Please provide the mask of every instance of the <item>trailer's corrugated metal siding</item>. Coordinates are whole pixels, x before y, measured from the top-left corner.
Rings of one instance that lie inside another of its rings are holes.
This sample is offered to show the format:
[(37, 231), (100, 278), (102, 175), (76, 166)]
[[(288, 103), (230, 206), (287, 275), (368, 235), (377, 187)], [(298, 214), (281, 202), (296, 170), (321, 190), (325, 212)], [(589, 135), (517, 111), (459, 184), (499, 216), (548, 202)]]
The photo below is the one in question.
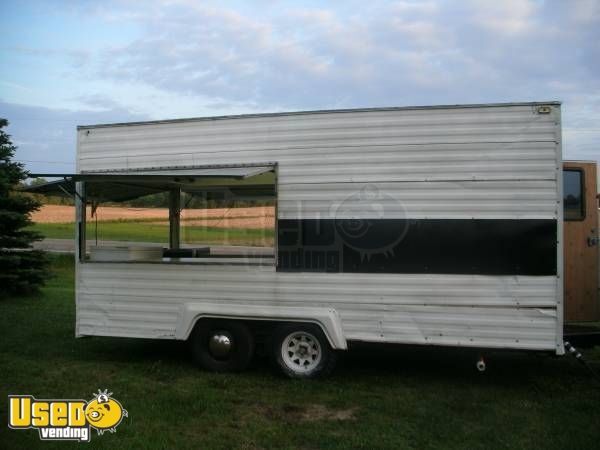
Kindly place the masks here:
[[(86, 171), (217, 164), (278, 163), (278, 218), (332, 218), (341, 206), (352, 208), (358, 193), (365, 189), (376, 194), (385, 218), (518, 219), (555, 219), (559, 217), (560, 107), (553, 105), (551, 114), (538, 114), (535, 104), (487, 107), (415, 109), (291, 115), (84, 128), (78, 131), (78, 170)], [(252, 302), (263, 305), (295, 303), (333, 305), (341, 315), (346, 338), (376, 341), (544, 349), (557, 349), (557, 305), (562, 305), (556, 277), (498, 277), (443, 275), (308, 274), (228, 267), (119, 264), (82, 264), (78, 273), (78, 333), (148, 337), (174, 337), (180, 307), (185, 301)]]
[(78, 334), (153, 337), (174, 337), (182, 305), (189, 301), (207, 304), (249, 304), (263, 307), (267, 316), (270, 307), (284, 304), (295, 306), (331, 306), (340, 314), (346, 339), (450, 345), (466, 345), (539, 349), (554, 349), (555, 320), (554, 279), (550, 277), (513, 277), (434, 275), (405, 275), (276, 273), (270, 270), (236, 266), (225, 267), (217, 266), (88, 263), (81, 265), (78, 277)]
[[(275, 161), (279, 163), (279, 209), (281, 218), (330, 216), (332, 202), (342, 200), (366, 186), (372, 186), (400, 201), (385, 208), (386, 217), (443, 218), (556, 218), (556, 114), (538, 114), (533, 106), (508, 106), (456, 109), (408, 110), (286, 116), (109, 127), (79, 130), (79, 170), (84, 171), (188, 165), (256, 163)], [(423, 184), (402, 184), (409, 182), (431, 181)]]
[(552, 180), (540, 180), (530, 181), (521, 180), (517, 181), (451, 181), (388, 183), (341, 183), (279, 184), (279, 219), (288, 219), (300, 217), (307, 219), (318, 219), (336, 218), (338, 214), (343, 213), (342, 208), (351, 209), (355, 217), (362, 213), (368, 215), (370, 211), (364, 208), (364, 197), (360, 195), (362, 189), (376, 203), (381, 213), (379, 218), (449, 219), (475, 218), (486, 219), (542, 219), (555, 218), (557, 209), (556, 196), (556, 183)]
[(425, 179), (528, 178), (553, 178), (556, 123), (554, 114), (538, 115), (530, 105), (485, 108), (409, 110), (267, 117), (96, 128), (79, 130), (80, 139), (78, 157), (80, 170), (122, 169), (154, 166), (241, 163), (278, 160), (281, 164), (281, 174), (285, 182), (352, 181), (387, 181)]

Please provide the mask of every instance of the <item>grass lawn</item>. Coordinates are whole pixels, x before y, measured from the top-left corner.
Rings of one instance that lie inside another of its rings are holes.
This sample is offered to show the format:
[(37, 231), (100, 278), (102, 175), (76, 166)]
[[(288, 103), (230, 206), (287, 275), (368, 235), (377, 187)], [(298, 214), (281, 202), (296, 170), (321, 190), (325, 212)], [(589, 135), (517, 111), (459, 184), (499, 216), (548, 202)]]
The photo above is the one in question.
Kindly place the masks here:
[[(193, 366), (183, 343), (110, 338), (74, 339), (73, 262), (70, 256), (54, 256), (52, 265), (55, 275), (40, 295), (20, 299), (10, 298), (0, 300), (0, 354), (1, 398), (5, 402), (8, 394), (30, 394), (40, 398), (89, 398), (99, 388), (108, 388), (130, 413), (115, 433), (98, 436), (93, 430), (91, 447), (104, 448), (293, 449), (462, 448), (475, 449), (504, 448), (597, 449), (600, 441), (600, 387), (573, 358), (523, 353), (496, 353), (488, 356), (488, 371), (481, 375), (474, 370), (475, 355), (470, 351), (427, 348), (403, 348), (365, 349), (347, 354), (330, 379), (312, 382), (290, 381), (273, 374), (265, 361), (259, 359), (246, 374), (207, 374)], [(51, 448), (68, 445), (79, 449), (86, 444), (39, 442), (37, 430), (9, 430), (6, 403), (0, 410), (0, 448)], [(596, 370), (600, 372), (600, 346), (583, 352)]]
[[(183, 242), (190, 243), (220, 244), (258, 246), (273, 246), (273, 230), (246, 228), (232, 228), (226, 229), (213, 227), (187, 226), (181, 228), (181, 237)], [(147, 221), (105, 221), (98, 224), (98, 240), (149, 242), (168, 242), (169, 226), (161, 224), (151, 223)], [(38, 231), (48, 238), (61, 239), (74, 239), (74, 223), (36, 223), (28, 228)], [(87, 223), (87, 237), (92, 240), (95, 236), (95, 223)]]

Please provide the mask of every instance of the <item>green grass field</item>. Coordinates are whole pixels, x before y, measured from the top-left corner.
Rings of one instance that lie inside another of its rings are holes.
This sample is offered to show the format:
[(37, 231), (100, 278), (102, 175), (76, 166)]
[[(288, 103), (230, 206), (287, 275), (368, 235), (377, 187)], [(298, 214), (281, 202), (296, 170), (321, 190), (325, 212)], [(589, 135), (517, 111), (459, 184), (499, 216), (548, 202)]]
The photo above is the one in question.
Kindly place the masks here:
[[(0, 343), (1, 408), (0, 447), (9, 449), (70, 447), (84, 448), (87, 444), (39, 442), (37, 431), (7, 429), (7, 394), (30, 394), (40, 398), (90, 398), (93, 392), (107, 387), (130, 413), (114, 434), (92, 435), (91, 448), (305, 449), (402, 449), (406, 448), (475, 449), (503, 448), (584, 449), (598, 448), (600, 440), (600, 386), (574, 359), (541, 354), (497, 353), (488, 356), (488, 371), (481, 375), (474, 370), (474, 352), (429, 348), (369, 348), (347, 354), (330, 379), (310, 382), (285, 380), (273, 373), (266, 362), (259, 358), (248, 372), (240, 374), (210, 374), (193, 366), (184, 343), (111, 338), (74, 338), (73, 262), (70, 256), (54, 256), (52, 266), (55, 275), (39, 296), (0, 299), (1, 336)], [(600, 346), (584, 352), (595, 369), (600, 372)]]
[[(184, 243), (220, 244), (258, 246), (273, 246), (274, 230), (256, 229), (232, 228), (227, 229), (212, 227), (186, 226), (181, 228), (181, 238)], [(102, 240), (168, 243), (169, 226), (145, 221), (132, 221), (109, 221), (98, 223), (98, 239)], [(74, 239), (74, 223), (36, 223), (28, 229), (40, 232), (47, 238), (62, 239)], [(95, 223), (88, 223), (86, 228), (88, 239), (95, 239)]]

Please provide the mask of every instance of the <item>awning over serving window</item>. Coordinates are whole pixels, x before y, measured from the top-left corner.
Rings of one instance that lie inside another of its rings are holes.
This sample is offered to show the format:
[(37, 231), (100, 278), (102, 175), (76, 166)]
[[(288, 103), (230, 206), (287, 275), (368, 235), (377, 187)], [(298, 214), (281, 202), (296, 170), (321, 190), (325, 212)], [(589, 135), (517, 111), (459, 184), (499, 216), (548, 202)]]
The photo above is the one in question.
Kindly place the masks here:
[(148, 195), (175, 189), (180, 189), (189, 193), (212, 192), (230, 193), (241, 196), (255, 196), (274, 195), (274, 166), (237, 166), (235, 167), (206, 167), (179, 169), (118, 171), (108, 172), (98, 172), (78, 174), (31, 174), (30, 177), (62, 177), (62, 180), (52, 181), (42, 185), (26, 187), (23, 191), (47, 195), (74, 195), (75, 181), (84, 181), (86, 185), (86, 195), (88, 200), (101, 202), (112, 201), (125, 201)]

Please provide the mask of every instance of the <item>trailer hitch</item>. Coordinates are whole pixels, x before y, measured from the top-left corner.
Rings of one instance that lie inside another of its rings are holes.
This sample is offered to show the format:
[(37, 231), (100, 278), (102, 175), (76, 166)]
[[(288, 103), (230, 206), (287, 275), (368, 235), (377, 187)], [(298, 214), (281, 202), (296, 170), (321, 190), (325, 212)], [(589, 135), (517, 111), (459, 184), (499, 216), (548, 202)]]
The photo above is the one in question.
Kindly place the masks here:
[(564, 346), (568, 353), (572, 355), (575, 359), (588, 369), (588, 370), (596, 380), (596, 381), (600, 382), (600, 377), (585, 360), (580, 352), (568, 342), (564, 342)]
[(476, 367), (479, 372), (485, 372), (486, 368), (486, 363), (484, 358), (483, 355), (481, 355), (476, 363)]

